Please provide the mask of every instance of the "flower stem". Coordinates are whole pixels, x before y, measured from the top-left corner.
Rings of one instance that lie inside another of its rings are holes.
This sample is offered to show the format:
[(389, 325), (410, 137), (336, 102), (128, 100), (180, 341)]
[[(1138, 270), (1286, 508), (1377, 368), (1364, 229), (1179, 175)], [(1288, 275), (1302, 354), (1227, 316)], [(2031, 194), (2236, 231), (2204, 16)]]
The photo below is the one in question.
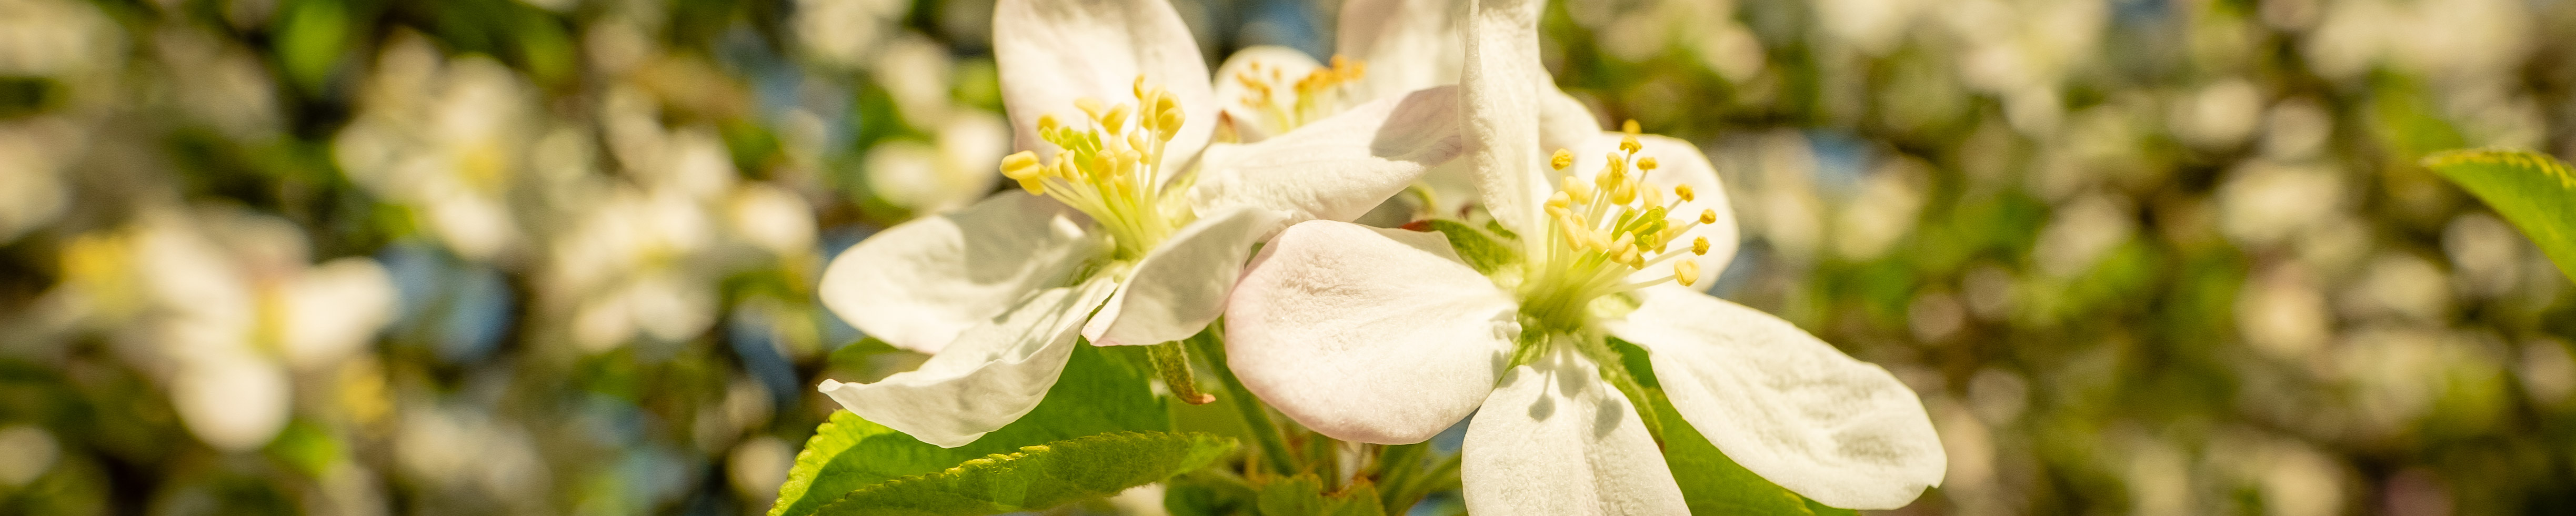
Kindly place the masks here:
[(1234, 398), (1230, 404), (1235, 407), (1262, 450), (1264, 462), (1270, 466), (1272, 472), (1283, 476), (1294, 475), (1298, 468), (1293, 454), (1289, 451), (1280, 427), (1272, 422), (1260, 401), (1243, 386), (1227, 365), (1222, 342), (1220, 321), (1187, 340), (1208, 361), (1228, 396)]

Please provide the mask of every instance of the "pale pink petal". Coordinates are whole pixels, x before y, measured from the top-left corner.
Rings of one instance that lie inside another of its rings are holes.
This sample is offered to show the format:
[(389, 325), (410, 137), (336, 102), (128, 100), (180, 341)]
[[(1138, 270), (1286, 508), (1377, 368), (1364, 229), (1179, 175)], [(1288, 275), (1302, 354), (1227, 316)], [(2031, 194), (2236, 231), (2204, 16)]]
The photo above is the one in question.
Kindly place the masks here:
[(994, 196), (961, 211), (913, 220), (882, 231), (838, 255), (826, 270), (819, 288), (824, 305), (860, 330), (897, 347), (935, 354), (960, 332), (1000, 314), (1036, 290), (1063, 284), (1083, 263), (1096, 257), (1106, 246), (1085, 231), (1076, 214), (1053, 200), (1014, 191)]
[(950, 448), (969, 444), (983, 435), (1019, 419), (1041, 401), (1063, 371), (1075, 343), (1076, 328), (1113, 289), (1113, 281), (1097, 278), (1078, 286), (1046, 289), (995, 320), (972, 327), (917, 369), (892, 375), (876, 383), (860, 384), (823, 380), (819, 389), (847, 409), (866, 420), (903, 432), (929, 444)]
[(1790, 490), (1829, 506), (1859, 509), (1892, 509), (1909, 504), (1927, 488), (1940, 484), (1947, 466), (1945, 453), (1917, 395), (1882, 368), (1856, 360), (1778, 317), (1687, 289), (1667, 286), (1645, 289), (1641, 306), (1622, 320), (1609, 322), (1610, 333), (1648, 349), (1657, 380), (1683, 418), (1738, 464)]
[(1465, 160), (1477, 180), (1481, 203), (1506, 227), (1521, 234), (1536, 235), (1544, 227), (1540, 207), (1551, 187), (1539, 147), (1541, 115), (1547, 76), (1540, 60), (1536, 23), (1544, 2), (1533, 0), (1480, 1), (1468, 10), (1462, 25), (1466, 32), (1465, 65), (1461, 80), (1466, 148)]
[(1136, 269), (1109, 304), (1087, 324), (1085, 333), (1095, 345), (1149, 345), (1184, 339), (1198, 333), (1222, 313), (1225, 303), (1255, 244), (1279, 228), (1286, 216), (1278, 211), (1248, 207), (1237, 207), (1207, 216), (1185, 227), (1138, 262)]
[(1253, 393), (1302, 425), (1335, 439), (1386, 444), (1417, 443), (1456, 423), (1486, 398), (1518, 333), (1515, 305), (1506, 294), (1458, 259), (1440, 234), (1374, 228), (1320, 219), (1291, 226), (1272, 241), (1242, 278), (1226, 311), (1227, 354), (1233, 370)]
[(1191, 194), (1193, 202), (1202, 212), (1232, 206), (1250, 206), (1290, 212), (1292, 222), (1314, 219), (1346, 221), (1355, 219), (1412, 184), (1431, 168), (1454, 160), (1463, 148), (1457, 125), (1456, 88), (1444, 87), (1413, 92), (1404, 96), (1372, 102), (1262, 142), (1210, 151)]
[(1512, 368), (1471, 420), (1463, 444), (1463, 495), (1469, 512), (1482, 516), (1649, 515), (1683, 515), (1689, 511), (1658, 446), (1627, 398), (1599, 378), (1595, 363), (1562, 348), (1535, 363)]
[(1082, 117), (1073, 101), (1087, 96), (1111, 104), (1136, 102), (1134, 87), (1140, 75), (1150, 85), (1160, 85), (1176, 95), (1187, 118), (1166, 151), (1166, 170), (1179, 170), (1206, 145), (1217, 121), (1218, 106), (1212, 94), (1205, 60), (1182, 19), (1166, 0), (1000, 0), (994, 10), (994, 48), (1006, 110), (1015, 128), (1018, 149), (1045, 152), (1052, 148), (1033, 131), (1041, 115), (1057, 114), (1070, 123)]

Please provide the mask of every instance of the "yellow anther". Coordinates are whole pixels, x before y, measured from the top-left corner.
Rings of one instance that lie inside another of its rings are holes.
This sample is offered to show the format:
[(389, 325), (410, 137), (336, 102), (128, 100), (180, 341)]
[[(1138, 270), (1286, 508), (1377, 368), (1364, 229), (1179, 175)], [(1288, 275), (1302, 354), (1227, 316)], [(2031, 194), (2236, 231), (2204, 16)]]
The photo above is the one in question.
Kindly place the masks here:
[(1641, 191), (1644, 198), (1643, 206), (1654, 207), (1664, 206), (1662, 190), (1654, 188), (1647, 188)]
[(1626, 233), (1622, 232), (1608, 246), (1614, 249), (1633, 249), (1635, 244), (1635, 237), (1633, 233)]
[(1658, 168), (1658, 161), (1653, 157), (1650, 156), (1646, 157), (1640, 157), (1637, 161), (1636, 165), (1638, 169), (1649, 171), (1654, 170)]
[(1037, 123), (1037, 130), (1041, 137), (1045, 137), (1053, 133), (1063, 127), (1060, 121), (1054, 114), (1041, 115)]
[(1705, 255), (1709, 249), (1710, 245), (1706, 237), (1695, 237), (1692, 243), (1691, 251), (1695, 255)]
[(1638, 195), (1635, 181), (1621, 181), (1610, 189), (1612, 202), (1618, 204), (1625, 205), (1630, 203), (1636, 199)]
[(1579, 248), (1589, 247), (1590, 238), (1589, 231), (1585, 229), (1578, 216), (1570, 213), (1560, 212), (1554, 212), (1558, 227), (1568, 242)]
[(1038, 175), (1042, 166), (1034, 152), (1028, 151), (1021, 151), (1005, 157), (1000, 166), (1002, 173), (1007, 177), (1015, 179), (1032, 178)]
[(1633, 119), (1628, 119), (1623, 122), (1622, 127), (1622, 132), (1626, 133), (1633, 136), (1641, 133), (1640, 127), (1637, 121)]
[(1704, 209), (1699, 218), (1699, 223), (1704, 224), (1710, 224), (1716, 222), (1716, 215), (1713, 209)]
[(1626, 153), (1633, 154), (1641, 150), (1642, 145), (1633, 133), (1622, 137), (1620, 144), (1620, 149)]
[(1105, 129), (1113, 134), (1123, 132), (1126, 127), (1127, 117), (1134, 111), (1130, 105), (1122, 103), (1111, 108), (1101, 119), (1102, 124)]
[(1547, 210), (1566, 210), (1570, 209), (1571, 201), (1571, 195), (1561, 189), (1551, 194), (1545, 205)]
[(1693, 286), (1698, 279), (1699, 273), (1699, 266), (1695, 260), (1684, 259), (1675, 262), (1674, 269), (1674, 278), (1676, 282), (1685, 287)]
[(1550, 160), (1551, 167), (1556, 170), (1563, 170), (1570, 166), (1574, 160), (1574, 156), (1570, 151), (1560, 148), (1552, 156)]
[(1593, 196), (1593, 190), (1591, 186), (1583, 183), (1571, 175), (1563, 176), (1563, 184), (1561, 191), (1569, 194), (1572, 198), (1590, 200)]
[(1087, 116), (1096, 121), (1100, 119), (1104, 108), (1103, 102), (1099, 99), (1088, 97), (1083, 97), (1075, 100), (1074, 103), (1076, 108), (1084, 112)]
[(1674, 188), (1674, 192), (1677, 198), (1684, 202), (1691, 202), (1695, 200), (1695, 192), (1693, 188), (1688, 185), (1679, 185)]

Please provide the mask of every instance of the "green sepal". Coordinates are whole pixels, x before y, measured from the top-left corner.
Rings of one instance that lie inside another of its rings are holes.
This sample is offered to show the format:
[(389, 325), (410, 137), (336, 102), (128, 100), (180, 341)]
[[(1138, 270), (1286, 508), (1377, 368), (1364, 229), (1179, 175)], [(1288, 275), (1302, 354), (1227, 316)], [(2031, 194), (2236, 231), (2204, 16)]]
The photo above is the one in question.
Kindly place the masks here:
[(1490, 276), (1509, 267), (1517, 267), (1523, 259), (1510, 242), (1487, 232), (1459, 222), (1442, 219), (1431, 219), (1426, 222), (1429, 228), (1446, 236), (1453, 250), (1470, 266), (1482, 274)]

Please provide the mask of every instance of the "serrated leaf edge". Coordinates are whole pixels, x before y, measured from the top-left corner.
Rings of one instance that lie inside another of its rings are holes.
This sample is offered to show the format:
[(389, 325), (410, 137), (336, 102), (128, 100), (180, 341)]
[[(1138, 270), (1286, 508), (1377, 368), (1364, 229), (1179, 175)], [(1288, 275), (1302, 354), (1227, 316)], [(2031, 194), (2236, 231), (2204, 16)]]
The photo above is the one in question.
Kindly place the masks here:
[[(1227, 452), (1240, 445), (1234, 439), (1210, 434), (1192, 432), (1184, 433), (1128, 431), (1104, 433), (1067, 439), (1047, 444), (1024, 446), (1017, 452), (1009, 454), (992, 454), (962, 462), (958, 465), (940, 471), (890, 479), (850, 491), (828, 503), (818, 506), (812, 514), (834, 514), (834, 508), (844, 503), (853, 502), (853, 497), (906, 482), (926, 480), (933, 476), (959, 474), (970, 467), (1026, 458), (1033, 453), (1049, 451), (1054, 444), (1094, 440), (1110, 440), (1125, 437), (1175, 436), (1193, 440), (1205, 439), (1220, 443)], [(1046, 508), (1022, 508), (1022, 510), (1037, 510)], [(1187, 470), (1173, 472), (1175, 476)]]

